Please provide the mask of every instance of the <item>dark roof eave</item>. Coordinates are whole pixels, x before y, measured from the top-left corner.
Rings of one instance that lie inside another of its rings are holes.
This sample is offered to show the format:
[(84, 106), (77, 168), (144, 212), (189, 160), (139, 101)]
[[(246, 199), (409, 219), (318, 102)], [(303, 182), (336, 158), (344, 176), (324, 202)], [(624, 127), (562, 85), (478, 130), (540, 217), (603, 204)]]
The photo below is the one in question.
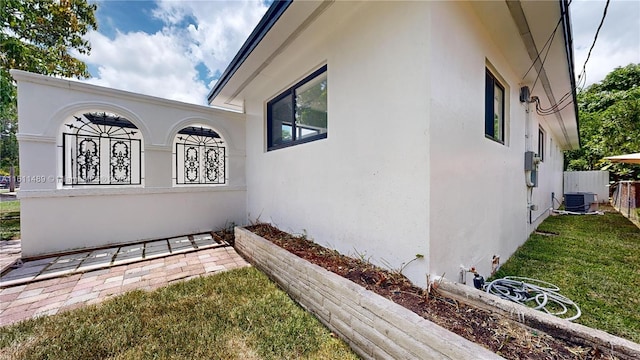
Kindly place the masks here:
[(262, 40), (293, 1), (294, 0), (275, 0), (240, 49), (223, 73), (208, 95), (207, 99), (209, 103), (217, 96), (232, 77), (255, 48)]
[(559, 0), (561, 9), (563, 29), (565, 42), (565, 46), (569, 69), (572, 92), (572, 97), (576, 119), (576, 126), (578, 133), (578, 147), (581, 146), (579, 127), (579, 116), (577, 100), (576, 85), (574, 66), (573, 41), (570, 21), (569, 8), (569, 4), (568, 0)]

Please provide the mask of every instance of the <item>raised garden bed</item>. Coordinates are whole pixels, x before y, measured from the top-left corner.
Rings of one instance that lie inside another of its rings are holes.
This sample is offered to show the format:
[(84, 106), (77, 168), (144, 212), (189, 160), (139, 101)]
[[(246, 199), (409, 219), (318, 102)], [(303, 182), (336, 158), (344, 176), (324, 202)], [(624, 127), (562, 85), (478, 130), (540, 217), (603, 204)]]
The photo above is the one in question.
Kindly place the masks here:
[[(242, 229), (236, 229), (236, 248), (252, 262), (271, 276), (296, 300), (318, 316), (321, 320), (349, 342), (358, 353), (366, 357), (426, 356), (416, 353), (427, 349), (415, 348), (416, 344), (425, 346), (432, 350), (441, 345), (431, 343), (443, 338), (440, 334), (434, 339), (421, 338), (415, 332), (434, 332), (433, 327), (407, 329), (408, 324), (416, 321), (406, 319), (392, 330), (375, 330), (375, 334), (363, 334), (358, 328), (390, 323), (387, 315), (373, 316), (364, 299), (347, 305), (349, 297), (361, 296), (364, 288), (398, 304), (423, 318), (467, 339), (440, 341), (450, 346), (463, 340), (479, 344), (490, 350), (493, 357), (503, 356), (514, 359), (589, 359), (632, 358), (638, 354), (622, 346), (623, 352), (608, 342), (586, 340), (581, 337), (571, 341), (572, 334), (561, 340), (556, 332), (553, 337), (540, 330), (532, 329), (504, 315), (506, 310), (491, 311), (489, 306), (478, 306), (478, 300), (459, 292), (456, 296), (455, 287), (449, 286), (449, 292), (434, 290), (428, 294), (420, 288), (414, 286), (401, 274), (380, 269), (365, 261), (344, 256), (299, 237), (292, 236), (265, 223), (248, 227), (252, 231), (276, 245), (260, 243), (259, 237)], [(392, 343), (404, 339), (408, 344), (392, 356), (393, 347), (388, 344), (390, 337)], [(355, 287), (342, 282), (338, 285), (327, 270), (334, 273), (341, 279), (348, 279), (362, 286)], [(449, 354), (436, 351), (441, 356), (466, 357), (467, 343), (461, 353)], [(478, 358), (483, 353), (471, 349), (470, 358)], [(357, 324), (362, 318), (370, 320), (368, 325)], [(355, 307), (356, 314), (340, 310)], [(301, 261), (298, 256), (318, 265), (314, 267), (306, 261)], [(341, 289), (352, 291), (351, 295), (343, 294)], [(341, 316), (346, 316), (346, 321), (337, 319)], [(326, 272), (318, 274), (318, 267)], [(376, 351), (382, 351), (382, 355), (378, 356)], [(330, 284), (327, 289), (321, 284)]]

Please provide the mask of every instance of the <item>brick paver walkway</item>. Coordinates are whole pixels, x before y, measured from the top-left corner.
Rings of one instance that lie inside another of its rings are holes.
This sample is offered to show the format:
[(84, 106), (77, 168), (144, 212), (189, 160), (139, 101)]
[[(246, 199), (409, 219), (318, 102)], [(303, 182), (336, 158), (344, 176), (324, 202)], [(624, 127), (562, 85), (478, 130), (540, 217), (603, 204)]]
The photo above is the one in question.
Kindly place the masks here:
[(136, 289), (153, 290), (176, 281), (180, 281), (249, 265), (232, 247), (226, 246), (180, 254), (92, 271), (63, 276), (21, 285), (0, 288), (0, 327), (36, 316), (50, 315), (80, 307), (84, 305), (95, 304), (112, 297)]
[[(185, 253), (210, 248), (229, 246), (221, 237), (213, 233), (201, 233), (164, 239), (150, 240), (132, 244), (116, 245), (110, 247), (65, 254), (53, 255), (38, 259), (22, 259), (17, 263), (4, 270), (0, 270), (0, 288), (24, 284), (35, 281), (49, 279), (80, 272), (80, 273), (157, 258), (161, 258), (172, 254)], [(21, 258), (20, 240), (12, 240), (17, 243), (17, 254), (12, 246), (2, 246), (4, 242), (0, 242), (0, 264)]]
[(5, 240), (0, 242), (0, 274), (4, 273), (5, 269), (6, 269), (16, 262), (21, 256), (21, 244), (20, 240)]

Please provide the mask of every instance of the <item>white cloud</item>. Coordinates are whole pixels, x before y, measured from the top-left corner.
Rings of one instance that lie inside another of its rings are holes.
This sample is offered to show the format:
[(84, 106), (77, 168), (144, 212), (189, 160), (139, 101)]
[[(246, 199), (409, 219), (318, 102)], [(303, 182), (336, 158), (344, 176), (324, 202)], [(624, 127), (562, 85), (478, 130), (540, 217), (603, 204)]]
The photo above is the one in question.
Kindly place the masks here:
[[(615, 0), (610, 2), (606, 18), (586, 68), (587, 85), (600, 81), (616, 67), (625, 66), (631, 63), (640, 63), (640, 2), (633, 0)], [(605, 4), (603, 0), (595, 1), (575, 0), (570, 4), (574, 42), (574, 57), (576, 66), (575, 71), (577, 76), (581, 71), (602, 16)]]
[(171, 0), (163, 0), (158, 3), (158, 8), (154, 14), (168, 23), (172, 29), (176, 29), (187, 20), (195, 21), (184, 28), (186, 32), (183, 39), (189, 42), (189, 48), (194, 59), (203, 62), (213, 75), (216, 71), (222, 72), (268, 8), (260, 2), (252, 1), (194, 1), (178, 2)]
[(202, 62), (207, 68), (210, 76), (223, 71), (267, 9), (260, 1), (222, 1), (159, 1), (153, 15), (165, 23), (164, 28), (152, 35), (142, 32), (118, 33), (111, 39), (97, 32), (91, 32), (88, 36), (92, 46), (91, 56), (75, 55), (87, 63), (97, 67), (98, 73), (86, 82), (99, 85), (171, 99), (200, 104), (206, 104), (206, 96), (215, 80), (200, 79), (197, 67)]
[(194, 61), (190, 59), (182, 44), (172, 35), (159, 32), (151, 35), (140, 32), (124, 34), (120, 33), (112, 40), (97, 32), (93, 32), (88, 36), (92, 46), (91, 56), (81, 59), (89, 63), (95, 64), (98, 68), (98, 73), (86, 82), (99, 85), (171, 99), (202, 104), (207, 92), (205, 84), (198, 79)]
[[(222, 72), (265, 12), (267, 7), (260, 1), (253, 0), (211, 1), (189, 1), (159, 0), (152, 15), (165, 24), (162, 30), (152, 34), (140, 32), (118, 33), (111, 39), (95, 31), (88, 35), (92, 48), (91, 56), (77, 55), (80, 59), (98, 68), (98, 72), (88, 82), (105, 86), (193, 103), (205, 104), (207, 94), (216, 80), (211, 77)], [(602, 80), (604, 76), (616, 67), (640, 62), (640, 2), (633, 0), (613, 0), (609, 7), (609, 12), (587, 67), (587, 84)], [(580, 73), (601, 17), (605, 1), (572, 0), (571, 10), (576, 69), (576, 75)], [(196, 68), (200, 63), (207, 67), (209, 79), (201, 79)]]

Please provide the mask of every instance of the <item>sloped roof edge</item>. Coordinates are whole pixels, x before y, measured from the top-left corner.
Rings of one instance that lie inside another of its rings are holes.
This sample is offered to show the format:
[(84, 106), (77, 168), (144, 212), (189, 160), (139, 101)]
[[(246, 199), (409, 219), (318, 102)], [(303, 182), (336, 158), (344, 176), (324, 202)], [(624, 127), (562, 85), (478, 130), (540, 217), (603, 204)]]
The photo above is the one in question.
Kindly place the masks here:
[(215, 98), (251, 53), (282, 15), (294, 0), (275, 0), (265, 14), (223, 73), (206, 98), (210, 104), (214, 98)]
[(578, 147), (581, 147), (581, 141), (579, 127), (579, 114), (577, 102), (576, 82), (575, 78), (573, 44), (570, 16), (569, 13), (569, 0), (559, 0), (562, 14), (562, 23), (563, 27), (566, 51), (568, 65), (571, 76), (572, 98), (575, 114), (578, 133)]
[[(536, 2), (521, 0), (506, 1), (506, 5), (517, 28), (529, 58), (534, 63), (529, 63), (527, 73), (535, 67), (537, 75), (531, 74), (530, 78), (525, 80), (525, 84), (533, 83), (532, 92), (536, 89), (535, 85), (539, 84), (535, 109), (537, 114), (546, 120), (550, 130), (554, 133), (559, 141), (558, 145), (564, 150), (578, 149), (580, 143), (575, 101), (576, 95), (573, 54), (569, 14), (568, 10), (569, 6), (566, 0), (561, 0), (550, 2)], [(558, 29), (562, 37), (559, 41), (555, 41)], [(497, 28), (492, 27), (494, 34)]]

